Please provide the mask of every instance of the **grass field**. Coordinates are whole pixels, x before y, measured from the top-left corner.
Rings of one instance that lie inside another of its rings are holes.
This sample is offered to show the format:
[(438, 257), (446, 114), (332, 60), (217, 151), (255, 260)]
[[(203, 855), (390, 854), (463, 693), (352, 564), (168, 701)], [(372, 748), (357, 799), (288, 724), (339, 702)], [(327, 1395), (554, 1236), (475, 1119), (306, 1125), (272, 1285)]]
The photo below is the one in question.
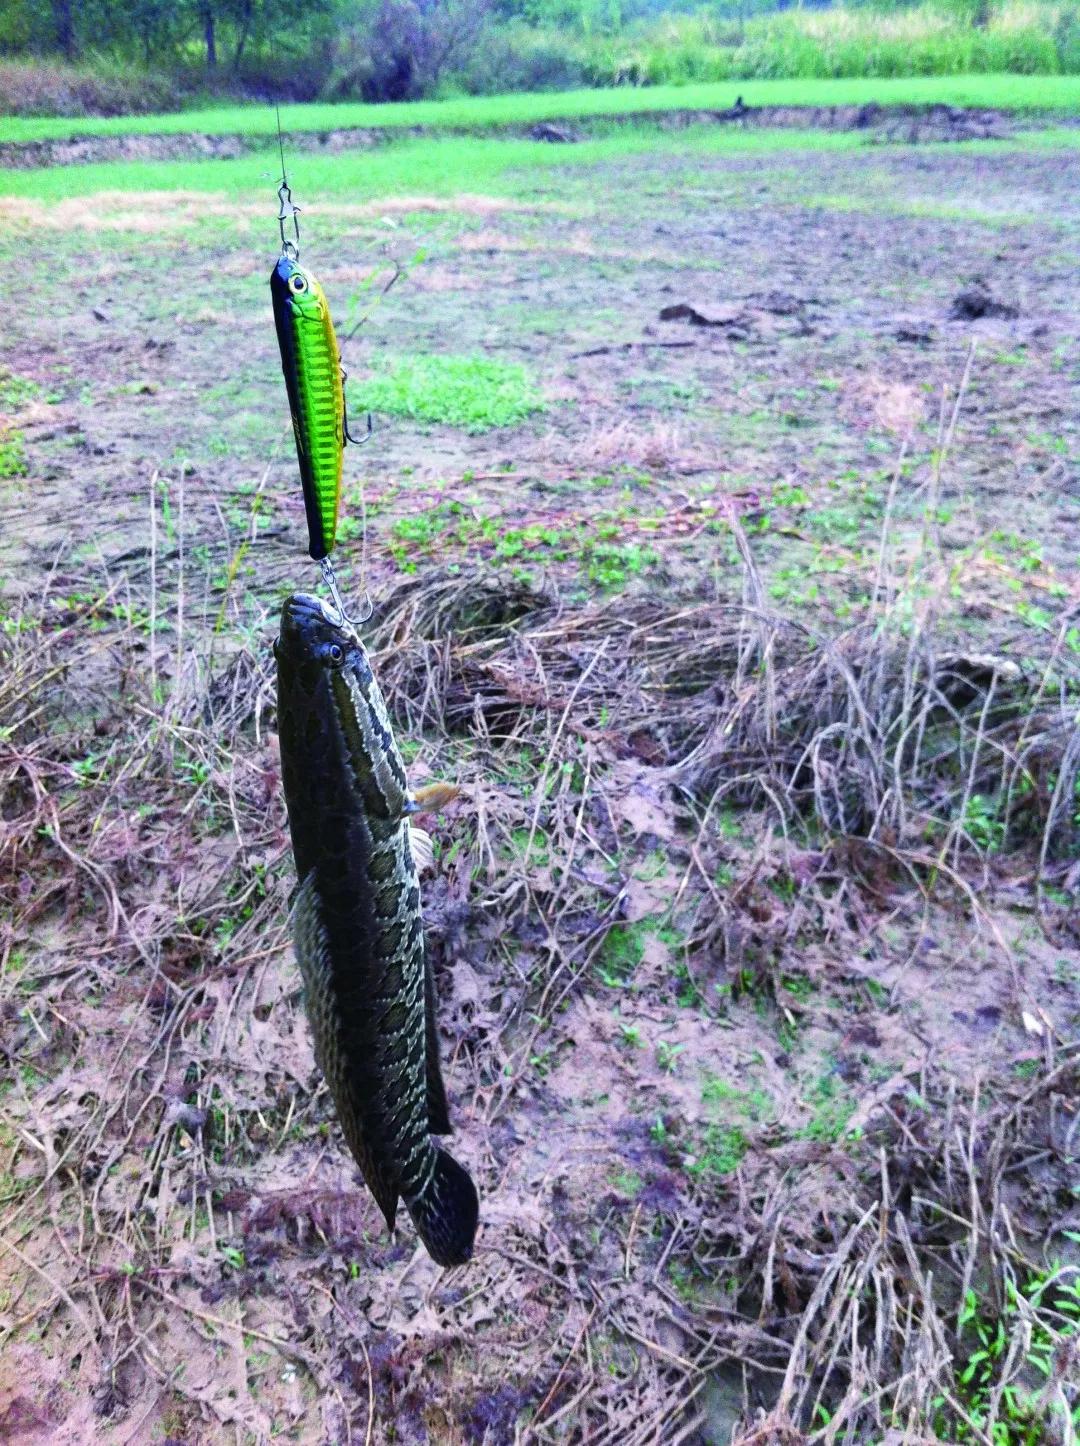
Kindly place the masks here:
[[(379, 204), (382, 200), (472, 193), (520, 201), (550, 195), (552, 188), (577, 191), (583, 205), (592, 186), (593, 167), (604, 161), (630, 160), (653, 153), (657, 141), (651, 128), (627, 127), (612, 135), (582, 142), (569, 149), (539, 145), (529, 140), (500, 137), (440, 137), (420, 142), (405, 139), (371, 150), (353, 150), (331, 155), (309, 152), (295, 154), (289, 162), (290, 180), (297, 197), (303, 189), (308, 209), (334, 204)], [(269, 168), (269, 153), (258, 151), (231, 159), (105, 162), (69, 167), (0, 171), (0, 195), (52, 201), (100, 197), (98, 210), (106, 221), (115, 206), (126, 211), (139, 204), (140, 192), (160, 198), (170, 192), (196, 193), (215, 198), (212, 228), (221, 229), (223, 204), (265, 213), (267, 192), (274, 195), (281, 176)], [(718, 151), (739, 155), (793, 153), (803, 150), (850, 150), (863, 143), (856, 133), (758, 131), (744, 136), (728, 130), (697, 129), (687, 141), (687, 154), (705, 156)], [(1076, 134), (1063, 128), (1040, 134), (1072, 145)]]
[[(402, 104), (306, 104), (281, 107), (282, 127), (289, 133), (372, 127), (478, 128), (527, 125), (546, 121), (641, 115), (673, 110), (727, 109), (740, 94), (748, 106), (759, 106), (920, 105), (942, 104), (1026, 112), (1080, 113), (1080, 75), (1037, 76), (1006, 74), (887, 78), (751, 81), (470, 97)], [(0, 141), (27, 142), (80, 135), (185, 134), (271, 136), (277, 128), (273, 107), (239, 106), (169, 115), (72, 118), (0, 117)]]
[[(331, 206), (378, 207), (383, 202), (474, 194), (504, 200), (552, 202), (572, 196), (577, 207), (591, 206), (596, 166), (628, 163), (655, 154), (658, 139), (651, 125), (628, 126), (564, 149), (510, 137), (441, 136), (420, 141), (404, 138), (374, 149), (338, 152), (298, 151), (287, 159), (291, 186), (313, 219)], [(172, 224), (200, 227), (195, 197), (204, 196), (209, 236), (230, 220), (243, 226), (266, 214), (266, 194), (274, 195), (280, 177), (266, 150), (227, 159), (133, 160), (19, 170), (0, 170), (0, 195), (29, 204), (28, 211), (13, 203), (9, 217), (16, 227), (25, 213), (30, 225), (68, 222), (64, 212), (41, 210), (34, 202), (69, 202), (90, 219), (83, 203), (94, 199), (93, 214), (102, 228), (167, 228)], [(867, 150), (866, 138), (857, 131), (769, 130), (742, 131), (701, 126), (688, 130), (679, 149), (681, 173), (692, 182), (694, 166), (720, 157), (794, 157), (804, 152), (847, 154)], [(1080, 130), (1052, 125), (1002, 141), (957, 143), (968, 156), (1080, 149)], [(940, 211), (949, 204), (949, 198), (937, 197), (929, 203)], [(729, 204), (742, 207), (745, 199), (734, 193)]]
[(450, 779), (463, 793), (433, 824), (438, 863), (423, 892), (457, 1155), (475, 1175), (483, 1203), (476, 1259), (451, 1275), (436, 1271), (404, 1222), (392, 1240), (345, 1153), (312, 1052), (287, 929), (292, 870), (276, 750), (272, 641), (287, 592), (314, 588), (268, 292), (277, 247), (275, 154), (0, 172), (9, 305), (0, 396), (0, 1438), (121, 1442), (305, 1441), (782, 1446), (825, 1441), (1062, 1442), (1080, 1427), (1080, 1115), (1080, 504), (1077, 133), (1063, 125), (967, 144), (892, 144), (850, 132), (626, 128), (564, 147), (505, 137), (405, 137), (374, 149), (290, 155), (304, 250), (339, 316), (354, 432), (370, 407), (371, 439), (348, 453), (338, 573), (375, 607), (367, 634), (414, 780)]

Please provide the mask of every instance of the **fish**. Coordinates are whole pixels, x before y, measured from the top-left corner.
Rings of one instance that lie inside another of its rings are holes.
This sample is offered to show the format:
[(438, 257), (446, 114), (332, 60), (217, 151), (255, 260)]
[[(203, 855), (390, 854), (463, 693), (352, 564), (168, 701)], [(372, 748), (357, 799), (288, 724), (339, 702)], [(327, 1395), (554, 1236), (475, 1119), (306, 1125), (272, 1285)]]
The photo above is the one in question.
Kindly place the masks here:
[(411, 823), (415, 815), (441, 807), (458, 793), (455, 786), (440, 782), (412, 791), (370, 659), (353, 624), (328, 602), (299, 592), (285, 601), (275, 647), (281, 768), (298, 883), (293, 902), (293, 934), (317, 1061), (327, 1082), (344, 1138), (392, 1232), (400, 1199), (431, 1258), (442, 1267), (463, 1264), (471, 1257), (479, 1218), (478, 1194), (468, 1171), (429, 1137), (451, 1134), (447, 1097), (440, 1067), (434, 981), (423, 933), (418, 867), (431, 862), (431, 840)]
[(314, 275), (289, 254), (282, 254), (270, 277), (273, 311), (292, 420), (307, 519), (310, 557), (319, 562), (334, 548), (340, 507), (344, 446), (348, 435), (343, 372), (338, 344), (326, 295)]

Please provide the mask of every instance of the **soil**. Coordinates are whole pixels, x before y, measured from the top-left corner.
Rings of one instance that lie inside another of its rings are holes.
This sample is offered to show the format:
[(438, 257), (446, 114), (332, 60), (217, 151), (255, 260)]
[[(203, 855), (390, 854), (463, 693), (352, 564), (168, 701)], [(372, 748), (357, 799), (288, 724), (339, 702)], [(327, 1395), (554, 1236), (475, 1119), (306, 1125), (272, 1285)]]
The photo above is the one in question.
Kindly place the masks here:
[[(834, 1410), (859, 1371), (829, 1367), (820, 1294), (854, 1250), (884, 1292), (881, 1248), (901, 1214), (916, 1238), (887, 1288), (953, 1323), (966, 1276), (934, 1234), (986, 1188), (1008, 1202), (1017, 1257), (1076, 1254), (1075, 1052), (1080, 1018), (1077, 829), (1054, 781), (1076, 767), (1080, 521), (1076, 151), (875, 146), (853, 153), (701, 154), (665, 119), (653, 152), (595, 166), (520, 177), (516, 200), (471, 196), (305, 211), (305, 255), (333, 299), (405, 270), (344, 348), (354, 394), (402, 353), (477, 353), (528, 366), (547, 408), (516, 428), (479, 433), (377, 415), (369, 442), (348, 452), (340, 572), (376, 605), (369, 633), (415, 780), (451, 776), (463, 794), (432, 826), (441, 857), (424, 893), (457, 1155), (477, 1179), (483, 1214), (475, 1261), (444, 1275), (402, 1222), (392, 1240), (341, 1143), (313, 1057), (288, 935), (291, 864), (274, 740), (272, 639), (285, 593), (313, 586), (267, 290), (276, 224), (171, 193), (32, 203), (33, 248), (4, 236), (26, 305), (7, 308), (0, 438), (21, 449), (27, 472), (0, 480), (2, 858), (0, 952), (0, 1438), (13, 1441), (691, 1442), (808, 1440), (815, 1392)], [(976, 721), (906, 794), (903, 817), (859, 774), (805, 718), (828, 692), (818, 668), (834, 643), (862, 679), (886, 653), (884, 618), (946, 659), (955, 713)], [(997, 737), (994, 769), (1030, 745), (1022, 716), (993, 711), (1022, 691), (1043, 741), (1014, 816), (997, 815), (980, 748)], [(104, 158), (96, 140), (50, 150), (50, 161)], [(108, 156), (175, 153), (130, 137)]]

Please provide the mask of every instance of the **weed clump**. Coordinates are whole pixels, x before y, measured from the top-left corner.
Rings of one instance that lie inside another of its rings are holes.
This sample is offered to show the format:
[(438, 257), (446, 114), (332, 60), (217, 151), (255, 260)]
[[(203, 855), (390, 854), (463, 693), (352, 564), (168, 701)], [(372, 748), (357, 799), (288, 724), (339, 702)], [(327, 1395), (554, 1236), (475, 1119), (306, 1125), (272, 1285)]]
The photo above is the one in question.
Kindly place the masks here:
[(513, 426), (546, 407), (545, 400), (523, 366), (477, 355), (453, 356), (405, 356), (389, 363), (381, 373), (356, 384), (352, 400), (354, 409), (393, 414), (424, 422), (448, 424), (474, 435), (496, 428)]

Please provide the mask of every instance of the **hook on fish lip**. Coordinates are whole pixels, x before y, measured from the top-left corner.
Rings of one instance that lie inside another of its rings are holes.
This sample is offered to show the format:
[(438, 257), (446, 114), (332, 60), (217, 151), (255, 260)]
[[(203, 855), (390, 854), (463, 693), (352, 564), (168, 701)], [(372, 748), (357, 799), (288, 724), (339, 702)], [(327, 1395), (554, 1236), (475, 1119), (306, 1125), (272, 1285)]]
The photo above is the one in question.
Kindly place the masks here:
[(279, 634), (275, 644), (275, 656), (289, 655), (298, 646), (303, 653), (314, 638), (329, 641), (335, 637), (360, 642), (355, 626), (347, 617), (343, 617), (328, 599), (308, 593), (293, 593), (284, 601)]

